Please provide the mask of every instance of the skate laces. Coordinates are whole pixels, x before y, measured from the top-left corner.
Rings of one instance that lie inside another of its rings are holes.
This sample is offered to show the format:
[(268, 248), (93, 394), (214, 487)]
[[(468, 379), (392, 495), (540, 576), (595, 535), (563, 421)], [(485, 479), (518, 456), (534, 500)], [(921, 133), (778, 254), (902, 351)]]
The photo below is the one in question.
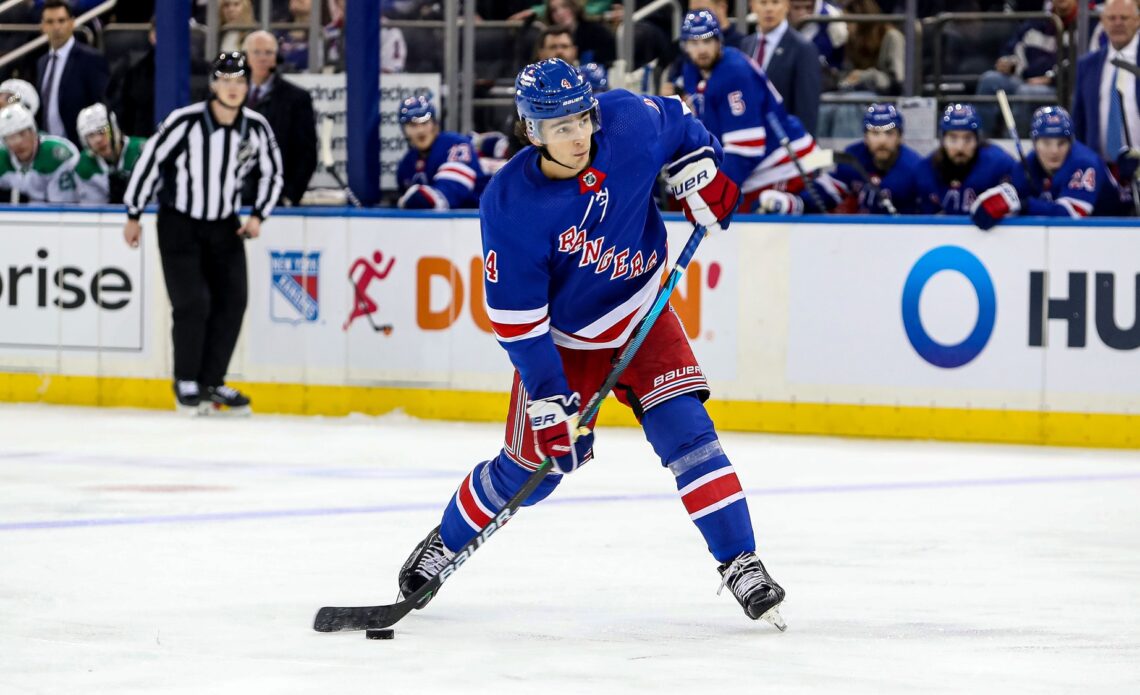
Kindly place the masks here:
[(214, 387), (213, 391), (224, 398), (231, 399), (235, 398), (239, 395), (237, 390), (231, 387), (224, 385)]
[(186, 380), (182, 381), (178, 381), (176, 384), (177, 391), (180, 396), (192, 396), (199, 395), (199, 387), (197, 382)]
[(416, 569), (422, 574), (429, 577), (435, 577), (455, 554), (447, 548), (439, 537), (433, 539), (425, 551), (418, 564)]
[(717, 591), (718, 596), (726, 585), (728, 586), (735, 596), (741, 599), (747, 596), (755, 589), (762, 585), (768, 585), (768, 580), (757, 560), (755, 571), (746, 571), (750, 563), (755, 560), (755, 555), (751, 553), (743, 553), (731, 562), (722, 574), (722, 581)]

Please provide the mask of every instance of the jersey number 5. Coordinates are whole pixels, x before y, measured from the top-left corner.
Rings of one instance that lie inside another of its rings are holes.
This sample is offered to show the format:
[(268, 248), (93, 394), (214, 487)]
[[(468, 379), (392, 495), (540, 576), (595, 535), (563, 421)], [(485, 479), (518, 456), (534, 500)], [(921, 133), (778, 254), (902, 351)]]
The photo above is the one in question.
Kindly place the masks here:
[(742, 91), (732, 91), (728, 96), (728, 100), (731, 112), (733, 116), (739, 116), (745, 114), (745, 104)]
[(485, 261), (484, 266), (487, 281), (493, 283), (497, 283), (498, 278), (497, 263), (497, 256), (495, 250), (488, 251)]

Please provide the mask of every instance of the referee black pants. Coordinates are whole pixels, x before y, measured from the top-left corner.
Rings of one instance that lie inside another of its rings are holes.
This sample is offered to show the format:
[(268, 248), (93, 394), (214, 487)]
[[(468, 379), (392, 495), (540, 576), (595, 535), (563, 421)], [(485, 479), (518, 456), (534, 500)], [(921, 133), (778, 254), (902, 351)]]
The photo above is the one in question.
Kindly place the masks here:
[(218, 221), (201, 221), (185, 215), (171, 208), (162, 207), (158, 214), (157, 223), (159, 247), (167, 290), (172, 305), (174, 361), (174, 379), (196, 381), (204, 387), (222, 385), (239, 333), (247, 301), (247, 266), (243, 239), (236, 233), (240, 226), (238, 216)]

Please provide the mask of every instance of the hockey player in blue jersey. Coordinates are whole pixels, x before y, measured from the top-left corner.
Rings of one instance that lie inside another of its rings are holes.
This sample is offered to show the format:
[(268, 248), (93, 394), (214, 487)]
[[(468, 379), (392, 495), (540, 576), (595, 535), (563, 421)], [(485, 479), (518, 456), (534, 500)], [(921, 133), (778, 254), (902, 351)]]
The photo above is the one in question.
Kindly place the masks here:
[(941, 140), (939, 148), (924, 159), (920, 175), (920, 211), (929, 214), (941, 213), (953, 215), (967, 215), (979, 194), (1001, 183), (1010, 181), (1017, 161), (997, 145), (982, 141), (981, 120), (973, 106), (969, 104), (952, 104), (947, 106), (940, 120)]
[(398, 203), (399, 208), (439, 210), (478, 207), (478, 200), (487, 179), (481, 168), (478, 155), (469, 138), (457, 133), (441, 132), (434, 107), (425, 96), (405, 99), (399, 110), (399, 122), (410, 147), (397, 167), (397, 179), (401, 194)]
[(1034, 149), (1026, 156), (1026, 167), (1015, 167), (1012, 182), (1000, 184), (983, 192), (971, 208), (971, 219), (981, 230), (989, 230), (1006, 218), (1020, 214), (1044, 216), (1082, 218), (1094, 215), (1103, 216), (1123, 213), (1121, 191), (1102, 160), (1094, 151), (1073, 138), (1073, 124), (1069, 113), (1058, 105), (1038, 108), (1030, 125)]
[[(516, 103), (529, 145), (517, 154), (492, 179), (480, 203), (486, 306), (495, 334), (516, 368), (503, 450), (467, 474), (444, 510), (441, 524), (416, 547), (398, 575), (400, 590), (406, 598), (433, 578), (457, 551), (487, 525), (548, 455), (556, 467), (525, 503), (530, 506), (548, 497), (563, 478), (593, 458), (593, 422), (578, 422), (580, 407), (600, 388), (616, 356), (653, 303), (667, 263), (665, 226), (651, 198), (661, 168), (690, 220), (710, 228), (727, 226), (740, 194), (721, 169), (722, 149), (680, 99), (642, 96), (620, 89), (595, 96), (579, 70), (558, 58), (527, 66), (516, 79)], [(613, 394), (634, 411), (663, 466), (674, 475), (681, 500), (717, 562), (722, 579), (749, 616), (782, 625), (777, 609), (785, 594), (758, 560), (746, 499), (703, 404), (710, 390), (675, 313), (668, 309), (653, 325)]]
[(849, 164), (840, 164), (832, 176), (839, 184), (840, 191), (845, 198), (845, 211), (867, 214), (913, 214), (919, 212), (919, 198), (918, 175), (923, 165), (921, 155), (903, 143), (904, 120), (893, 104), (871, 104), (864, 113), (864, 141), (851, 144), (844, 151), (861, 165), (864, 173)]
[[(724, 45), (719, 22), (710, 10), (700, 10), (687, 13), (681, 28), (680, 39), (688, 58), (682, 68), (683, 90), (693, 110), (704, 125), (723, 144), (724, 156), (722, 171), (740, 187), (742, 194), (741, 211), (802, 212), (805, 205), (782, 191), (799, 192), (804, 185), (793, 162), (774, 134), (767, 133), (769, 113), (775, 117), (786, 132), (792, 149), (801, 160), (807, 163), (807, 173), (814, 171), (810, 163), (817, 148), (814, 138), (806, 132), (799, 120), (786, 113), (780, 96), (770, 84), (762, 69), (738, 49)], [(839, 195), (832, 180), (825, 174), (815, 178), (815, 185), (830, 189), (828, 193), (833, 199)], [(818, 212), (810, 202), (813, 197), (806, 197), (808, 211)], [(785, 209), (785, 203), (798, 205), (797, 210)]]

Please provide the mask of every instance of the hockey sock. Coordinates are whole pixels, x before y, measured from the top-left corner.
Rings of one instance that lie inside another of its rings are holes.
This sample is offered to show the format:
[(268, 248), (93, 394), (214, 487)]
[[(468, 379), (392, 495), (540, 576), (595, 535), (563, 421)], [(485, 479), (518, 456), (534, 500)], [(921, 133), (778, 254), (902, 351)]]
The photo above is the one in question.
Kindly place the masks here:
[(674, 474), (681, 499), (692, 520), (702, 534), (711, 553), (718, 562), (727, 562), (741, 553), (755, 551), (755, 541), (746, 498), (731, 463), (723, 451), (710, 418), (701, 403), (695, 396), (688, 394), (671, 399), (647, 411), (642, 422), (647, 437), (665, 466)]
[[(446, 547), (454, 552), (461, 548), (470, 540), (505, 506), (507, 501), (523, 486), (531, 472), (511, 460), (503, 451), (496, 458), (478, 464), (464, 479), (444, 510), (440, 531), (441, 537)], [(546, 498), (560, 482), (562, 475), (548, 475), (523, 505), (530, 506)]]

